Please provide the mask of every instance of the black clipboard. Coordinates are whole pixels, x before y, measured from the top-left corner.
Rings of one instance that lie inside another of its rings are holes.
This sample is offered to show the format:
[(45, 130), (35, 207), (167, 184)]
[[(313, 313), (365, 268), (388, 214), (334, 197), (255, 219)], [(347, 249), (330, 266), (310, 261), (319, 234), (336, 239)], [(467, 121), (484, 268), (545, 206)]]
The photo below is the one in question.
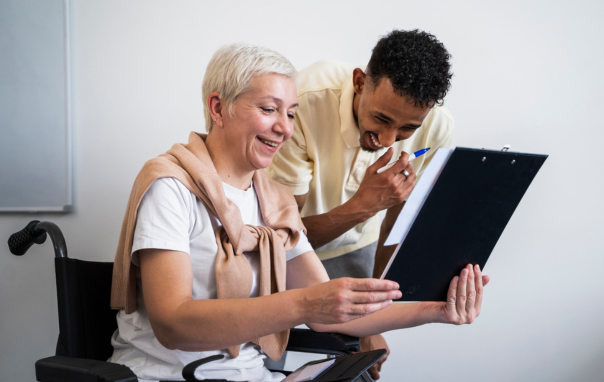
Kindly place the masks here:
[(498, 240), (529, 186), (546, 159), (548, 155), (528, 154), (457, 147), (450, 155), (406, 236), (394, 254), (383, 278), (398, 282), (403, 296), (398, 301), (446, 301), (447, 292), (450, 282), (468, 264), (478, 264), (483, 269)]

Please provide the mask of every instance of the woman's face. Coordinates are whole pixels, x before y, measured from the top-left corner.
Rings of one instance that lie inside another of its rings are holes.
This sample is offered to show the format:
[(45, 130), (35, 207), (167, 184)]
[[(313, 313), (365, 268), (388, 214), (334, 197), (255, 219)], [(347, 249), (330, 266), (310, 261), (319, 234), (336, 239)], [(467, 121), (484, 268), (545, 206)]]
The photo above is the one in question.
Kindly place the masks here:
[(253, 78), (250, 83), (250, 89), (239, 97), (233, 106), (233, 113), (223, 112), (222, 116), (225, 136), (227, 140), (230, 153), (241, 170), (255, 170), (265, 168), (269, 166), (274, 155), (286, 140), (290, 138), (293, 132), (294, 114), (298, 108), (295, 82), (286, 76), (275, 74), (268, 74)]

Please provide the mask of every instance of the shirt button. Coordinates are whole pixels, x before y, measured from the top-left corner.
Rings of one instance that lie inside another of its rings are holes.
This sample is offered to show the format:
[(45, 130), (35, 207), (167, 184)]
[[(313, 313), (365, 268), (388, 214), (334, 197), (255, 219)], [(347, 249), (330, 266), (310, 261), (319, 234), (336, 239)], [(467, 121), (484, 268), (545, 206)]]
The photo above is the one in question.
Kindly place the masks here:
[(361, 168), (365, 167), (365, 162), (359, 162), (357, 165), (357, 167)]

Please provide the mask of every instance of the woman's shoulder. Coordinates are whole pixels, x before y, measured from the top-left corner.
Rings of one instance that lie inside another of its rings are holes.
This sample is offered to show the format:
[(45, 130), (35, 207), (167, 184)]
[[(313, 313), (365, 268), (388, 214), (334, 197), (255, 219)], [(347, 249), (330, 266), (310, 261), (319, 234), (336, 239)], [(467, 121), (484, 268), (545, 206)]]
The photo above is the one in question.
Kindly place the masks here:
[(157, 208), (168, 209), (183, 212), (181, 213), (191, 212), (197, 207), (196, 198), (193, 192), (188, 189), (185, 185), (176, 178), (168, 177), (163, 177), (155, 180), (150, 186), (143, 198), (141, 204), (153, 205)]

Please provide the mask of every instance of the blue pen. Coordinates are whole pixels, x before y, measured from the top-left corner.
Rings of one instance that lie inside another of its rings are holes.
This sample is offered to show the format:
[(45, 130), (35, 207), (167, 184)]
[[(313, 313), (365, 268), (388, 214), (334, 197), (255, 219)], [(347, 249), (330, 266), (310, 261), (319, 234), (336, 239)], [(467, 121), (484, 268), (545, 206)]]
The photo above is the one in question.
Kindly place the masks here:
[[(410, 161), (426, 153), (426, 152), (430, 150), (430, 148), (424, 148), (410, 155), (408, 160)], [(378, 169), (377, 173), (379, 174), (389, 169), (394, 166), (394, 165), (398, 160), (389, 163), (385, 166), (379, 169)]]

